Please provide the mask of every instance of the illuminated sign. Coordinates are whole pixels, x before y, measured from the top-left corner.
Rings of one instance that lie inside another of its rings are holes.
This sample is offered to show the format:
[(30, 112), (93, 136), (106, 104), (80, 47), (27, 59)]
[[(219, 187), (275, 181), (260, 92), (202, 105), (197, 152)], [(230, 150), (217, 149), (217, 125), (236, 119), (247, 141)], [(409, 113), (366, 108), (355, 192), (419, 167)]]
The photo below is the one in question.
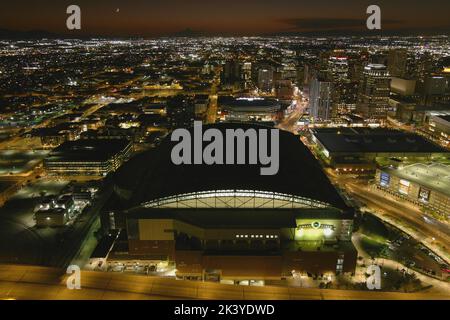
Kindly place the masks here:
[(403, 194), (408, 195), (409, 193), (410, 182), (406, 180), (402, 179), (401, 179), (399, 183), (399, 189), (398, 191)]
[(424, 202), (428, 202), (430, 197), (430, 190), (426, 189), (422, 187), (421, 187), (419, 192), (419, 196), (418, 197), (420, 201)]
[(388, 173), (382, 172), (381, 171), (380, 180), (380, 185), (384, 187), (388, 187), (390, 183), (390, 175)]

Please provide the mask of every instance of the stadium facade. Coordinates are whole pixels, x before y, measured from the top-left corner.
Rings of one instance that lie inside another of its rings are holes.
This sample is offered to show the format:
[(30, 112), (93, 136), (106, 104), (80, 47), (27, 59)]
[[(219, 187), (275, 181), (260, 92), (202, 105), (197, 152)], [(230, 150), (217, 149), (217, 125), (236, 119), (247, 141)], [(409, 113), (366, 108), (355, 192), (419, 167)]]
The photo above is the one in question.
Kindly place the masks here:
[[(197, 165), (173, 165), (170, 159), (170, 151), (174, 143), (167, 138), (158, 148), (139, 155), (125, 164), (115, 175), (115, 198), (103, 215), (103, 225), (110, 230), (120, 230), (121, 234), (106, 259), (110, 263), (120, 262), (146, 264), (165, 262), (169, 266), (173, 266), (177, 277), (197, 280), (258, 281), (278, 280), (292, 276), (293, 271), (317, 276), (340, 273), (354, 273), (357, 255), (351, 241), (354, 214), (353, 209), (347, 206), (323, 172), (320, 166), (310, 152), (295, 135), (280, 131), (280, 168), (278, 174), (271, 176), (260, 176), (258, 165), (237, 165), (219, 166)], [(228, 128), (262, 128), (258, 125), (242, 124), (219, 124), (212, 126), (222, 131)]]

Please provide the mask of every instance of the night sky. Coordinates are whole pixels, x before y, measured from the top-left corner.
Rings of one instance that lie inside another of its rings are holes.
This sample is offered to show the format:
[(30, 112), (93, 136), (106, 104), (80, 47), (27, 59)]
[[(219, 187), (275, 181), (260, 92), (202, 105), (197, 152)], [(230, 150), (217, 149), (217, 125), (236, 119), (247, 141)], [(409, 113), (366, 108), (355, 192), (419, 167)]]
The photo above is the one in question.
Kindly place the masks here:
[(450, 0), (444, 0), (308, 0), (70, 0), (16, 0), (12, 1), (2, 0), (0, 14), (0, 29), (19, 31), (42, 30), (63, 34), (69, 33), (65, 26), (67, 16), (66, 7), (71, 4), (80, 5), (82, 12), (82, 27), (81, 34), (90, 35), (129, 36), (159, 36), (172, 35), (187, 29), (206, 35), (249, 35), (307, 33), (360, 32), (365, 31), (366, 7), (371, 4), (380, 5), (382, 12), (382, 27), (384, 32), (415, 33), (431, 34), (450, 32)]

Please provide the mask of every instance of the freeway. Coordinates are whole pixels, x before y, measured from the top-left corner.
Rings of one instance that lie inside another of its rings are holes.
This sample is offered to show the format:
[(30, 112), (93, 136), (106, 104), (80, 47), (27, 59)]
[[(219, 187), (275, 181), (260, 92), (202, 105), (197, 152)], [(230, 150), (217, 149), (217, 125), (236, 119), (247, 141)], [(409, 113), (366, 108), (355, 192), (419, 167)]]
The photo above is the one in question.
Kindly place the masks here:
[(114, 300), (137, 299), (205, 299), (246, 300), (383, 300), (450, 300), (450, 294), (438, 294), (426, 291), (413, 293), (338, 290), (265, 286), (261, 287), (229, 285), (209, 282), (185, 281), (166, 278), (122, 274), (122, 273), (81, 271), (81, 290), (69, 290), (66, 286), (67, 276), (62, 269), (29, 266), (11, 265), (0, 265), (0, 299), (55, 300)]

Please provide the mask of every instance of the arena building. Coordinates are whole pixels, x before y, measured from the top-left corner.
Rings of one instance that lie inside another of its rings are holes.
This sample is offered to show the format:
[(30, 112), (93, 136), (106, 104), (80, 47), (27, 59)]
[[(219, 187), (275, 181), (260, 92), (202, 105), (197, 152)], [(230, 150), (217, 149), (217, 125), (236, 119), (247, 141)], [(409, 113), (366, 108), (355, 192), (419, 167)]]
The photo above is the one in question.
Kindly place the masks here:
[(281, 115), (281, 104), (277, 99), (257, 98), (235, 98), (227, 96), (219, 96), (218, 103), (222, 114), (221, 119), (227, 121), (258, 122), (272, 122), (277, 120)]
[(447, 158), (450, 154), (446, 149), (416, 134), (403, 131), (381, 128), (316, 128), (311, 130), (312, 141), (316, 144), (319, 150), (329, 164), (337, 170), (342, 172), (361, 173), (376, 170), (377, 160), (389, 159), (394, 158), (398, 160), (406, 160), (409, 162), (419, 162), (430, 161), (437, 158)]
[(395, 195), (401, 198), (412, 202), (420, 206), (428, 209), (447, 218), (450, 217), (450, 166), (445, 164), (437, 163), (424, 164), (418, 163), (399, 168), (393, 168), (389, 167), (378, 169), (376, 176), (376, 183), (379, 188)]
[[(108, 258), (109, 263), (128, 263), (151, 264), (164, 262), (175, 269), (175, 275), (181, 278), (239, 282), (277, 280), (292, 276), (292, 271), (319, 276), (338, 273), (354, 273), (357, 255), (351, 241), (354, 214), (352, 209), (347, 206), (323, 172), (320, 166), (310, 152), (294, 134), (280, 131), (280, 166), (277, 175), (261, 176), (258, 165), (172, 165), (170, 154), (174, 143), (167, 139), (157, 148), (137, 156), (125, 164), (115, 174), (115, 197), (103, 215), (102, 223), (108, 230), (120, 230), (123, 241), (117, 241)], [(223, 131), (228, 128), (264, 128), (258, 125), (226, 123), (209, 126)]]

